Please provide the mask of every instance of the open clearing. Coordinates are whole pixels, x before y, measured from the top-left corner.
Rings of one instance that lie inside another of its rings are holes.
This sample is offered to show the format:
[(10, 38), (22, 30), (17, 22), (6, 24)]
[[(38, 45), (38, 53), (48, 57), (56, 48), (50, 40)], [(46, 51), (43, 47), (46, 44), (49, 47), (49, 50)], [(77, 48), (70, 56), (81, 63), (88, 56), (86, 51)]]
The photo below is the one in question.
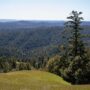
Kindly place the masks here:
[(56, 75), (48, 72), (40, 71), (32, 70), (30, 71), (20, 71), (5, 73), (0, 73), (0, 90), (90, 90), (90, 85), (72, 85), (64, 81), (63, 79)]

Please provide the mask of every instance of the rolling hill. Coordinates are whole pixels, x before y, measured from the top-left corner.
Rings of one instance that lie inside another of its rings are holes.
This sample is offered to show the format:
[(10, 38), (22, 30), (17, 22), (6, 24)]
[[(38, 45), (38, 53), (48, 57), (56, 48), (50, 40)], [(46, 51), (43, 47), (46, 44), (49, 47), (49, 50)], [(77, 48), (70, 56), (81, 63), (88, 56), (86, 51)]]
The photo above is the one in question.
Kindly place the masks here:
[(20, 71), (5, 73), (0, 73), (0, 90), (81, 90), (79, 89), (84, 90), (90, 90), (90, 86), (88, 85), (75, 85), (75, 86), (70, 84), (70, 83), (65, 82), (63, 79), (56, 75), (48, 72), (40, 71), (33, 70), (31, 71)]

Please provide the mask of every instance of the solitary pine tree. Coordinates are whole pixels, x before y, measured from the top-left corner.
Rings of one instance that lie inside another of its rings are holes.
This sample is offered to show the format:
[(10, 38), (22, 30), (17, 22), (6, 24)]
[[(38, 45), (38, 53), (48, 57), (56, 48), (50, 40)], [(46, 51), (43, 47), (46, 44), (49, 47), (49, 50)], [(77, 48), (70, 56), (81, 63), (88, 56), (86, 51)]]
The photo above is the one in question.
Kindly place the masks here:
[[(72, 83), (73, 84), (85, 84), (90, 83), (90, 57), (89, 59), (86, 51), (85, 48), (84, 40), (83, 42), (82, 36), (81, 29), (82, 31), (81, 24), (81, 20), (82, 22), (83, 18), (79, 16), (83, 13), (82, 12), (72, 11), (71, 14), (72, 15), (67, 18), (70, 20), (65, 23), (65, 31), (63, 34), (64, 34), (65, 41), (64, 40), (64, 45), (61, 46), (62, 51), (61, 56), (60, 58), (56, 58), (50, 59), (47, 65), (49, 71), (59, 75), (65, 79), (67, 81)], [(66, 31), (69, 32), (67, 33), (66, 32)], [(65, 36), (65, 32), (66, 33), (66, 34)]]
[(74, 57), (80, 55), (80, 57), (84, 57), (83, 56), (85, 53), (84, 43), (81, 37), (82, 36), (81, 33), (81, 29), (82, 31), (81, 24), (80, 26), (82, 19), (83, 21), (83, 18), (79, 16), (83, 13), (82, 12), (72, 11), (71, 16), (70, 16), (66, 18), (70, 20), (66, 22), (65, 25), (67, 30), (70, 30), (68, 41), (69, 42), (68, 46), (70, 50), (71, 49), (69, 53), (69, 55), (73, 56)]
[(87, 54), (85, 50), (83, 39), (80, 37), (82, 37), (81, 30), (82, 30), (81, 25), (80, 26), (82, 19), (83, 21), (83, 18), (79, 16), (83, 13), (82, 12), (72, 11), (71, 14), (72, 15), (66, 18), (70, 20), (66, 22), (65, 25), (67, 31), (70, 31), (68, 35), (67, 34), (68, 38), (66, 36), (68, 43), (65, 43), (66, 47), (64, 49), (65, 52), (63, 56), (65, 58), (60, 61), (63, 62), (64, 62), (62, 66), (60, 67), (60, 71), (61, 75), (64, 79), (73, 83), (74, 84), (90, 83), (90, 76), (89, 78), (90, 72), (90, 68), (89, 70), (90, 64), (87, 63), (90, 63), (90, 61), (87, 57)]

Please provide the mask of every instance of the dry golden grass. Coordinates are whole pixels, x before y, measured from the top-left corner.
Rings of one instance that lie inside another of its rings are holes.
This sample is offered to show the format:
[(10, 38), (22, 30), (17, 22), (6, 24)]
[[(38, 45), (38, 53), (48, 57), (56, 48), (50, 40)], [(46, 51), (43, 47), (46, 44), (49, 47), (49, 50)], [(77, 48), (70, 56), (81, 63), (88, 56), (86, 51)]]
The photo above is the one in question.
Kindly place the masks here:
[(6, 73), (1, 73), (0, 76), (0, 90), (90, 90), (90, 85), (77, 85), (75, 86), (70, 84), (66, 82), (61, 78), (58, 76), (57, 75), (42, 71), (37, 71), (33, 70), (31, 71), (21, 71)]

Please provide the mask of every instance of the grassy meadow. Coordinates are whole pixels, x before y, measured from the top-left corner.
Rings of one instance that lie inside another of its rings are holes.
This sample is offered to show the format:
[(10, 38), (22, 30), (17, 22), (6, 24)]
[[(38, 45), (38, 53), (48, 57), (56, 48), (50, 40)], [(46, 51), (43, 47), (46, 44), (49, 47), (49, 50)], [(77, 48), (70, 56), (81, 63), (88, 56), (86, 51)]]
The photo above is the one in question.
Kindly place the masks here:
[(33, 70), (29, 71), (20, 71), (5, 73), (0, 73), (0, 90), (90, 90), (90, 85), (72, 85), (69, 83), (68, 83), (58, 76), (54, 74), (48, 72), (40, 71)]

